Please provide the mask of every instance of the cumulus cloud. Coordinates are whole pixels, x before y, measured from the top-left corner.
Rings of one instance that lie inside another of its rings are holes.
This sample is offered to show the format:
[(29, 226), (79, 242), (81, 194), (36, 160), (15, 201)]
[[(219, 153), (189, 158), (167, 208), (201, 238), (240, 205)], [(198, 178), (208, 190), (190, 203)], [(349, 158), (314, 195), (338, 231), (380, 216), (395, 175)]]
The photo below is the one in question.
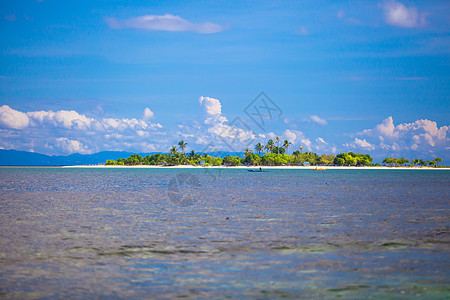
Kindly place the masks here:
[(222, 104), (219, 99), (203, 96), (198, 99), (201, 108), (205, 113), (205, 119), (188, 123), (180, 124), (177, 135), (181, 138), (192, 137), (193, 142), (189, 145), (197, 144), (203, 147), (198, 151), (205, 152), (209, 152), (218, 150), (241, 152), (247, 147), (252, 148), (255, 141), (263, 137), (263, 134), (255, 134), (246, 121), (239, 117), (230, 120), (226, 116), (222, 114)]
[(316, 140), (316, 142), (324, 144), (328, 144), (327, 143), (322, 137), (318, 137)]
[(405, 123), (395, 126), (391, 116), (384, 120), (373, 129), (364, 130), (361, 134), (378, 137), (381, 142), (395, 141), (407, 138), (409, 142), (417, 143), (421, 142), (430, 146), (433, 147), (444, 142), (448, 142), (447, 134), (449, 126), (438, 127), (436, 122), (425, 119), (418, 120), (412, 123)]
[[(312, 143), (310, 139), (305, 137), (305, 135), (302, 131), (291, 129), (286, 129), (280, 137), (280, 140), (283, 141), (286, 139), (296, 146), (298, 146), (293, 148), (293, 149), (302, 146), (304, 150), (311, 151), (312, 151), (313, 144)], [(273, 139), (275, 138), (276, 134), (275, 134), (271, 132), (267, 134), (267, 137)]]
[(382, 6), (384, 12), (385, 22), (390, 25), (395, 26), (410, 28), (421, 27), (426, 25), (426, 13), (419, 13), (416, 7), (412, 6), (408, 7), (397, 1), (392, 0), (388, 1), (385, 1)]
[(330, 149), (331, 153), (336, 154), (337, 152), (337, 148), (334, 144)]
[(4, 105), (0, 107), (0, 126), (4, 128), (17, 129), (23, 129), (29, 126), (30, 121), (27, 114), (24, 113), (13, 109), (6, 105)]
[(321, 118), (316, 115), (311, 115), (310, 118), (311, 121), (318, 124), (322, 126), (326, 126), (328, 124), (326, 120)]
[(344, 146), (353, 148), (358, 149), (370, 150), (374, 150), (375, 148), (376, 147), (365, 140), (367, 139), (360, 140), (362, 139), (355, 138), (353, 142), (351, 143), (344, 144)]
[(304, 138), (300, 140), (301, 146), (303, 146), (304, 149), (308, 151), (312, 151), (312, 141), (311, 143), (310, 139)]
[[(152, 138), (162, 141), (167, 138), (159, 136), (162, 127), (161, 123), (154, 123), (147, 120), (133, 118), (129, 119), (125, 118), (90, 118), (73, 110), (21, 112), (3, 104), (0, 108), (0, 148), (41, 152), (51, 154), (89, 153), (94, 151), (111, 150), (125, 150), (142, 151), (139, 149), (148, 149)], [(144, 118), (148, 119), (153, 113), (147, 108), (144, 112)], [(140, 147), (143, 142), (147, 143), (144, 148)]]
[(42, 111), (28, 112), (27, 114), (30, 120), (31, 126), (36, 127), (42, 125), (50, 125), (56, 127), (63, 127), (67, 129), (76, 129), (85, 130), (90, 128), (94, 120), (78, 113), (75, 111), (68, 111), (62, 110), (57, 112), (49, 111)]
[(67, 138), (63, 137), (59, 138), (58, 137), (55, 141), (56, 147), (66, 154), (78, 153), (83, 154), (89, 154), (93, 151), (89, 151), (88, 147), (84, 145), (79, 141), (75, 140), (71, 140)]
[[(281, 143), (286, 139), (292, 143), (292, 147), (293, 151), (298, 150), (301, 146), (306, 151), (315, 151), (319, 153), (336, 153), (337, 149), (336, 149), (335, 145), (330, 145), (324, 138), (320, 137), (313, 140), (305, 136), (305, 133), (301, 131), (293, 129), (286, 129), (280, 136)], [(263, 138), (270, 139), (274, 139), (278, 135), (272, 132), (268, 132)]]
[[(209, 117), (203, 122), (207, 127), (207, 132), (212, 135), (209, 140), (213, 139), (217, 137), (221, 139), (217, 142), (219, 143), (223, 142), (229, 151), (241, 151), (248, 146), (254, 140), (258, 138), (242, 119), (236, 118), (230, 122), (226, 117), (222, 115), (221, 108), (221, 102), (217, 99), (203, 96), (198, 99), (201, 105)], [(205, 140), (204, 136), (202, 140)]]
[(411, 123), (406, 123), (395, 125), (392, 117), (390, 116), (377, 125), (372, 129), (368, 129), (358, 134), (372, 140), (372, 144), (377, 144), (378, 148), (388, 151), (400, 152), (413, 151), (424, 153), (435, 153), (444, 152), (446, 148), (450, 145), (450, 139), (448, 136), (449, 126), (438, 127), (436, 122), (425, 119), (417, 120)]
[(221, 106), (222, 108), (220, 101), (217, 99), (209, 97), (203, 97), (202, 95), (199, 99), (199, 102), (200, 104), (208, 115), (210, 115), (217, 116), (221, 114)]
[(286, 129), (283, 136), (284, 138), (289, 140), (292, 144), (296, 144), (302, 140), (305, 139), (304, 133), (300, 131), (291, 129)]
[(392, 138), (397, 138), (399, 133), (398, 130), (396, 133), (395, 129), (395, 125), (394, 125), (392, 116), (391, 116), (383, 120), (381, 124), (377, 124), (375, 128), (373, 129), (364, 130), (363, 133), (369, 135), (373, 134), (371, 133), (373, 132), (377, 132), (379, 137), (382, 142), (385, 137)]
[(151, 31), (190, 31), (202, 34), (207, 34), (220, 32), (226, 29), (221, 25), (208, 22), (202, 23), (192, 23), (178, 16), (167, 14), (164, 15), (147, 15), (121, 20), (114, 18), (107, 18), (105, 19), (107, 23), (112, 29), (129, 28), (139, 29)]
[(143, 120), (146, 121), (147, 121), (154, 117), (154, 113), (148, 108), (146, 108), (144, 109)]

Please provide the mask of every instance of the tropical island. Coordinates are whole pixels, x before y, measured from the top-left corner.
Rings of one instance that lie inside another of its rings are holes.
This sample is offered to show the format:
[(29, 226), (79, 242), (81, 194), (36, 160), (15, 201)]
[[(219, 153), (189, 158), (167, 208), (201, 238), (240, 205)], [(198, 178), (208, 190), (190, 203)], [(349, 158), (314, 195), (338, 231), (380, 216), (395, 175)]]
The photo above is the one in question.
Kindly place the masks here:
[(220, 157), (212, 156), (206, 153), (197, 153), (193, 150), (187, 153), (183, 152), (187, 145), (182, 139), (178, 144), (178, 147), (174, 146), (170, 148), (169, 153), (157, 153), (143, 157), (138, 154), (134, 154), (127, 158), (120, 158), (116, 160), (107, 160), (105, 164), (111, 166), (116, 165), (133, 166), (138, 165), (161, 166), (177, 166), (181, 165), (204, 166), (364, 166), (415, 167), (419, 166), (438, 167), (446, 167), (441, 164), (443, 160), (438, 157), (432, 160), (397, 158), (390, 157), (386, 158), (381, 163), (373, 163), (373, 158), (368, 154), (348, 152), (335, 155), (331, 154), (319, 154), (308, 151), (304, 151), (302, 146), (291, 154), (286, 154), (292, 145), (292, 143), (285, 139), (281, 147), (279, 137), (276, 137), (277, 145), (271, 138), (265, 146), (258, 142), (254, 147), (255, 153), (248, 148), (245, 149), (242, 157), (229, 155), (224, 157)]

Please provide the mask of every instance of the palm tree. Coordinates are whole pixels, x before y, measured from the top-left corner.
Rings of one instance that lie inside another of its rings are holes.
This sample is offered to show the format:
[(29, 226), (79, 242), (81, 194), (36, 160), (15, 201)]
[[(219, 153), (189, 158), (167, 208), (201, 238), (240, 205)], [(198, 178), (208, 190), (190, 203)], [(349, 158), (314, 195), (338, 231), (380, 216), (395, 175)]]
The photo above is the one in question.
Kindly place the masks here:
[(265, 149), (270, 150), (268, 151), (272, 151), (274, 148), (274, 141), (271, 139), (270, 139), (265, 147)]
[(302, 154), (303, 146), (300, 146), (299, 148)]
[(255, 149), (258, 154), (259, 154), (264, 150), (264, 146), (260, 143), (259, 143), (255, 145)]
[(245, 156), (249, 155), (251, 152), (248, 147), (247, 147), (244, 152)]
[(288, 153), (288, 149), (291, 147), (292, 143), (290, 142), (286, 139), (285, 141), (284, 139), (283, 148), (285, 148), (287, 153)]
[(279, 154), (279, 146), (280, 138), (281, 137), (277, 136), (275, 138), (277, 142), (277, 154)]
[(194, 158), (195, 154), (195, 152), (193, 149), (189, 154), (190, 157), (193, 158)]
[(181, 152), (184, 152), (184, 148), (187, 146), (187, 142), (186, 144), (182, 139), (178, 144), (180, 149), (183, 151)]
[(177, 152), (177, 150), (175, 146), (172, 146), (170, 149), (170, 155), (175, 155)]

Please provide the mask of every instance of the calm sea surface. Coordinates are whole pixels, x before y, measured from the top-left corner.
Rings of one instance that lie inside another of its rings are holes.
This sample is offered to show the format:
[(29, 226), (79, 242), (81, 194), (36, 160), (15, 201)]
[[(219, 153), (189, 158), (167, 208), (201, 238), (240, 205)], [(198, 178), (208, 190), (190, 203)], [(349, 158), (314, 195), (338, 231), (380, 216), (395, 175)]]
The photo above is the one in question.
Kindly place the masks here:
[(450, 171), (384, 170), (271, 170), (261, 173), (251, 173), (244, 170), (164, 169), (0, 168), (0, 298), (172, 298), (181, 297), (210, 299), (243, 297), (264, 299), (281, 298), (368, 298), (401, 297), (444, 298), (450, 296)]

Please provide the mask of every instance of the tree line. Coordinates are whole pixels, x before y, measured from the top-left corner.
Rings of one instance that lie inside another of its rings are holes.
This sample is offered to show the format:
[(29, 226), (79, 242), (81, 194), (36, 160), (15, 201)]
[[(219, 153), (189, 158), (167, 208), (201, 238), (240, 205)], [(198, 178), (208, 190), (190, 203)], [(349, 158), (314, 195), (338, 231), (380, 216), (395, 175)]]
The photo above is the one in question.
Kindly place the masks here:
[(397, 159), (399, 158), (393, 158), (389, 157), (384, 159), (382, 163), (386, 165), (393, 166), (403, 166), (407, 165), (414, 166), (423, 166), (438, 167), (441, 165), (439, 164), (443, 162), (443, 158), (437, 157), (433, 160), (426, 160), (426, 161), (422, 159), (414, 159), (411, 161), (408, 159), (401, 157), (403, 158)]
[[(313, 152), (304, 151), (302, 146), (291, 154), (286, 154), (293, 144), (286, 139), (280, 147), (280, 138), (276, 136), (275, 141), (271, 139), (264, 145), (257, 143), (254, 147), (255, 153), (248, 148), (245, 149), (243, 157), (229, 155), (223, 158), (217, 157), (202, 153), (197, 153), (193, 150), (187, 153), (183, 152), (187, 145), (182, 139), (177, 146), (172, 146), (167, 153), (157, 153), (143, 157), (138, 154), (134, 154), (127, 158), (120, 158), (117, 160), (107, 160), (105, 165), (165, 165), (172, 166), (177, 165), (232, 166), (248, 165), (255, 166), (303, 165), (317, 165), (324, 166), (328, 165), (347, 166), (382, 166), (378, 163), (374, 164), (373, 159), (369, 154), (355, 153), (351, 152), (345, 153), (340, 153), (336, 155), (330, 154), (325, 154), (319, 155)], [(388, 166), (438, 166), (443, 160), (439, 157), (431, 161), (425, 161), (421, 159), (413, 159), (410, 164), (410, 160), (403, 158), (385, 158), (382, 163)]]
[[(178, 144), (178, 147), (174, 146), (170, 148), (169, 153), (157, 153), (143, 157), (137, 154), (132, 155), (127, 158), (120, 158), (117, 160), (107, 160), (105, 165), (167, 165), (171, 166), (178, 165), (194, 165), (217, 166), (224, 165), (229, 166), (250, 165), (255, 166), (300, 165), (319, 165), (356, 166), (380, 166), (380, 163), (374, 164), (373, 159), (369, 154), (355, 153), (351, 152), (345, 153), (340, 153), (336, 155), (330, 154), (323, 154), (319, 156), (317, 153), (307, 151), (303, 152), (303, 147), (301, 146), (290, 155), (286, 154), (292, 145), (288, 140), (284, 140), (281, 147), (278, 135), (275, 140), (271, 139), (264, 145), (258, 142), (254, 147), (255, 153), (248, 148), (245, 149), (243, 157), (229, 155), (223, 158), (213, 156), (206, 154), (197, 153), (193, 150), (187, 153), (183, 152), (187, 145), (182, 139)], [(382, 163), (389, 166), (403, 166), (407, 165), (416, 166), (438, 166), (443, 160), (439, 157), (431, 161), (425, 161), (421, 159), (415, 159), (410, 162), (407, 158), (385, 158)]]

